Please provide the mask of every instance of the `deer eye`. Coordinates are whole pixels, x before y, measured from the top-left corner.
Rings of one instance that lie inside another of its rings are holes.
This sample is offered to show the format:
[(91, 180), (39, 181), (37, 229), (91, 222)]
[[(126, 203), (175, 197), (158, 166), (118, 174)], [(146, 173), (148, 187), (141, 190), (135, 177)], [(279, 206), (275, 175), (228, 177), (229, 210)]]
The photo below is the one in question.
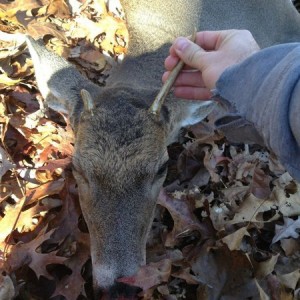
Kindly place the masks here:
[(167, 161), (162, 165), (161, 166), (157, 172), (157, 175), (160, 176), (164, 174), (167, 170), (169, 164), (169, 160)]

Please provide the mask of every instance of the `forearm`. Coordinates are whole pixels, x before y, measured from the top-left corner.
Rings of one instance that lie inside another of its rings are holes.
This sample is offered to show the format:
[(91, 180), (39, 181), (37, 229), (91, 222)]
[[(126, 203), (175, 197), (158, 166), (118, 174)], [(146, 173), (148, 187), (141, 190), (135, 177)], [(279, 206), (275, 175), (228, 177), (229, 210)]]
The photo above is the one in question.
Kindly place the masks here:
[(275, 153), (288, 170), (296, 179), (300, 181), (300, 84), (300, 44), (286, 44), (272, 47), (261, 51), (253, 55), (242, 63), (229, 68), (223, 73), (217, 82), (216, 87), (219, 95), (230, 102), (240, 115), (253, 124), (263, 139), (264, 143)]

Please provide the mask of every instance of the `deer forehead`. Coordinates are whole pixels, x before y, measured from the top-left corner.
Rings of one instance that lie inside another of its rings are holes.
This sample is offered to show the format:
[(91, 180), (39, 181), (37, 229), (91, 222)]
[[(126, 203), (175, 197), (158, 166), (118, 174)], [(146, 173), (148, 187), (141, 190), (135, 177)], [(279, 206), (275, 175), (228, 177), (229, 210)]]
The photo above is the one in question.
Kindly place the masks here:
[(98, 123), (93, 126), (89, 127), (89, 130), (85, 130), (79, 131), (76, 138), (75, 151), (73, 161), (76, 168), (81, 170), (91, 177), (95, 175), (113, 178), (122, 177), (126, 174), (141, 175), (151, 174), (162, 161), (166, 159), (167, 154), (166, 150), (165, 135), (161, 128), (156, 128), (148, 123), (138, 124), (132, 127), (126, 122), (122, 124), (115, 123), (115, 128), (106, 125), (102, 127)]
[(116, 147), (116, 149), (110, 149), (115, 151), (119, 148), (125, 147), (127, 150), (153, 143), (158, 144), (163, 143), (166, 138), (166, 134), (167, 126), (162, 122), (158, 121), (149, 113), (147, 108), (143, 109), (138, 108), (128, 103), (115, 103), (113, 101), (105, 105), (101, 103), (95, 109), (92, 113), (83, 113), (79, 123), (78, 129), (76, 133), (76, 141), (78, 145), (85, 145), (89, 144), (89, 147), (95, 148), (99, 144), (101, 151), (105, 151), (109, 147), (111, 148)]
[(87, 148), (88, 144), (81, 147), (76, 146), (75, 150), (75, 154), (73, 158), (73, 163), (77, 168), (93, 175), (97, 175), (106, 174), (115, 177), (125, 172), (128, 173), (150, 173), (167, 159), (167, 150), (166, 145), (160, 145), (154, 141), (144, 140), (138, 140), (129, 144), (124, 144), (122, 145), (114, 140), (103, 141), (98, 140), (98, 144), (93, 147)]

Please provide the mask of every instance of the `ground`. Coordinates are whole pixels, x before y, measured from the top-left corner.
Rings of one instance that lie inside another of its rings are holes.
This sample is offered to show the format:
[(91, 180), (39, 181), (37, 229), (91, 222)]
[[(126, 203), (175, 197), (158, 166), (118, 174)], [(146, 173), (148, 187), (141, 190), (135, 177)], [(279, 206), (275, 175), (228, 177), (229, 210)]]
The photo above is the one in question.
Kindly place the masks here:
[[(104, 84), (111, 65), (121, 60), (126, 51), (128, 37), (122, 11), (114, 5), (114, 1), (90, 0), (83, 3), (76, 1), (52, 0), (8, 1), (2, 0), (0, 4), (0, 179), (0, 299), (91, 299), (91, 267), (88, 231), (79, 207), (77, 189), (70, 166), (74, 143), (72, 131), (67, 120), (53, 111), (43, 112), (43, 101), (36, 86), (32, 64), (21, 34), (27, 33), (35, 38), (43, 38), (47, 47), (73, 62), (88, 78), (99, 84)], [(213, 121), (216, 116), (212, 114), (208, 119), (190, 129), (183, 137), (183, 143), (169, 146), (170, 165), (167, 179), (158, 200), (158, 206), (147, 246), (147, 263), (134, 278), (124, 278), (119, 280), (140, 287), (141, 299), (285, 299), (300, 299), (300, 246), (299, 242), (300, 214), (300, 187), (284, 169), (273, 154), (266, 149), (253, 145), (232, 145), (219, 133), (214, 130)]]

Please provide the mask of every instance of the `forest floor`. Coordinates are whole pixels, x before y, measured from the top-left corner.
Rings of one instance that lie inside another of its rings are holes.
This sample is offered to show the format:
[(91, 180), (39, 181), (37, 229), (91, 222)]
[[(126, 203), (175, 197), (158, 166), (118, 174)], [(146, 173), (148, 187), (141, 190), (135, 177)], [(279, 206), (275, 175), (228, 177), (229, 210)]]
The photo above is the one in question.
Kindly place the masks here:
[[(0, 299), (91, 299), (91, 269), (89, 235), (79, 206), (77, 188), (70, 166), (74, 143), (72, 130), (61, 115), (53, 111), (42, 114), (43, 102), (36, 85), (32, 63), (24, 41), (24, 33), (43, 39), (48, 48), (74, 63), (89, 78), (100, 85), (104, 85), (111, 65), (122, 59), (126, 52), (128, 37), (123, 12), (110, 1), (106, 5), (104, 0), (89, 0), (84, 2), (59, 0), (25, 0), (9, 1), (1, 0), (0, 5), (0, 231)], [(274, 299), (279, 300), (300, 299), (300, 245), (299, 240), (300, 218), (300, 187), (284, 169), (272, 153), (258, 146), (228, 143), (225, 138), (213, 129), (213, 115), (186, 133), (183, 144), (175, 144), (169, 147), (170, 164), (167, 179), (158, 200), (158, 206), (147, 246), (147, 265), (142, 267), (131, 283), (139, 287), (141, 299)]]

